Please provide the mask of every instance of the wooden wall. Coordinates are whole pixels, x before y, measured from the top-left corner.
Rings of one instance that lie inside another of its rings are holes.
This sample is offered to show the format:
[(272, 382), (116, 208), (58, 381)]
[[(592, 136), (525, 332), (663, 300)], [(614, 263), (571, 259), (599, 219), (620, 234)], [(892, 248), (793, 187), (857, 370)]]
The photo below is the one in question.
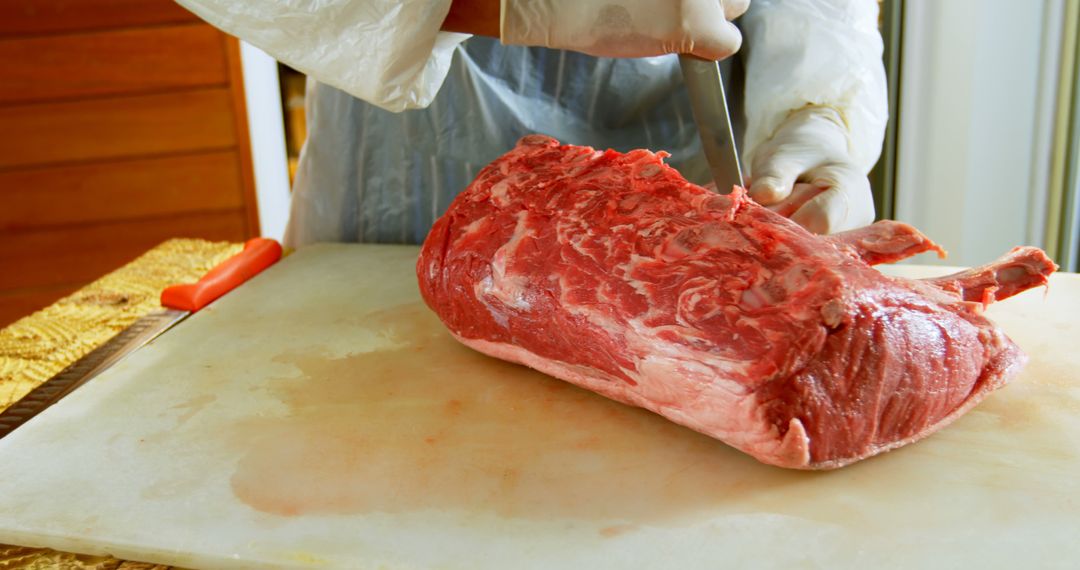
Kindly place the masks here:
[(127, 262), (161, 242), (172, 237), (198, 237), (216, 240), (240, 240), (259, 233), (237, 41), (209, 26), (169, 0), (0, 0), (0, 327), (46, 305)]

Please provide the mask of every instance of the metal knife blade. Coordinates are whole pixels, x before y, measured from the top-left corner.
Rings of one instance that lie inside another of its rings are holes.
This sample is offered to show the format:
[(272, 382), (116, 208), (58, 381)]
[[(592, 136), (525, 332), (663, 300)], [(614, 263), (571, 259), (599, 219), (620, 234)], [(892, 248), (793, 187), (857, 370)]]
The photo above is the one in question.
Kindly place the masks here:
[(128, 354), (148, 343), (188, 315), (188, 311), (167, 309), (143, 316), (100, 346), (85, 355), (28, 393), (0, 414), (0, 439), (39, 413), (120, 360)]
[(280, 245), (273, 239), (255, 238), (248, 241), (242, 251), (218, 265), (195, 283), (174, 285), (165, 289), (160, 296), (164, 309), (141, 317), (134, 323), (41, 384), (0, 413), (0, 439), (5, 436), (41, 412), (116, 363), (130, 353), (145, 345), (191, 314), (200, 310), (208, 304), (256, 275), (279, 260), (283, 253)]
[(688, 55), (679, 55), (679, 62), (687, 88), (695, 122), (698, 128), (704, 151), (718, 192), (724, 194), (730, 193), (734, 185), (743, 186), (743, 180), (719, 64), (715, 61), (704, 60)]

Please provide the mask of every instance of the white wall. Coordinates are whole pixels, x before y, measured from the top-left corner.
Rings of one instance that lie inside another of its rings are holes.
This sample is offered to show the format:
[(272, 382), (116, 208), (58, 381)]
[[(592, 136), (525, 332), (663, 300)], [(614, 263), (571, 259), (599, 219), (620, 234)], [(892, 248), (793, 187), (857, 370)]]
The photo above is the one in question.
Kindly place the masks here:
[(277, 63), (271, 56), (251, 45), (241, 41), (241, 57), (243, 70), (246, 105), (253, 162), (261, 235), (279, 240), (283, 238), (288, 216), (290, 196), (282, 104), (278, 74)]
[[(1056, 67), (1054, 10), (1060, 10), (1061, 0), (1030, 0), (1020, 5), (1010, 0), (907, 0), (904, 25), (897, 166), (896, 217), (921, 229), (951, 252), (947, 265), (983, 264), (1019, 244), (1041, 245), (1050, 144), (1054, 79)], [(919, 256), (918, 263), (934, 263), (928, 256)]]

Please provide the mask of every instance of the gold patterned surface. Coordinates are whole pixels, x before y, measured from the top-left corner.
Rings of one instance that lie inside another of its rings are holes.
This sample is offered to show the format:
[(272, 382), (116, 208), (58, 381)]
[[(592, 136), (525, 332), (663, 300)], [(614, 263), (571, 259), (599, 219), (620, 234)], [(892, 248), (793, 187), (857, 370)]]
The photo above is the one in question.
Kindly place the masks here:
[(168, 570), (169, 566), (119, 560), (115, 558), (104, 556), (79, 555), (42, 549), (0, 545), (0, 570), (11, 570), (15, 569), (30, 570)]
[(159, 299), (161, 290), (168, 285), (196, 280), (214, 266), (241, 250), (241, 244), (207, 242), (200, 240), (179, 239), (165, 242), (123, 267), (44, 309), (14, 323), (0, 331), (0, 412), (35, 387), (131, 324), (141, 316), (160, 308)]
[[(159, 297), (162, 289), (173, 284), (195, 281), (214, 266), (240, 251), (242, 244), (185, 239), (177, 239), (163, 243), (132, 262), (50, 306), (0, 330), (0, 412), (34, 388), (79, 358), (103, 343), (142, 316), (160, 308)], [(111, 557), (79, 555), (43, 549), (0, 545), (0, 570), (19, 569), (47, 569), (144, 570), (169, 568), (159, 565), (122, 561)]]

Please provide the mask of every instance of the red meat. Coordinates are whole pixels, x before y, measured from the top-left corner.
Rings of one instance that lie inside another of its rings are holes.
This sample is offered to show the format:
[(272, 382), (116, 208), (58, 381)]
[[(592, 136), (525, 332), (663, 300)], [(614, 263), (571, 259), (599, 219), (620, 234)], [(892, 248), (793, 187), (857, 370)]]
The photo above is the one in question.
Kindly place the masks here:
[(1026, 356), (982, 314), (984, 305), (1046, 282), (1056, 266), (1037, 248), (1018, 248), (994, 264), (948, 277), (922, 281), (887, 277), (869, 266), (940, 248), (912, 227), (892, 221), (832, 236), (817, 236), (748, 199), (739, 187), (730, 195), (717, 195), (688, 182), (661, 161), (667, 153), (598, 151), (534, 134), (484, 169), (434, 226), (420, 253), (417, 270), (422, 296), (458, 340), (482, 353), (528, 366), (616, 400), (653, 411), (673, 421), (719, 439), (767, 463), (792, 468), (835, 468), (925, 437), (963, 414), (1019, 369)]

